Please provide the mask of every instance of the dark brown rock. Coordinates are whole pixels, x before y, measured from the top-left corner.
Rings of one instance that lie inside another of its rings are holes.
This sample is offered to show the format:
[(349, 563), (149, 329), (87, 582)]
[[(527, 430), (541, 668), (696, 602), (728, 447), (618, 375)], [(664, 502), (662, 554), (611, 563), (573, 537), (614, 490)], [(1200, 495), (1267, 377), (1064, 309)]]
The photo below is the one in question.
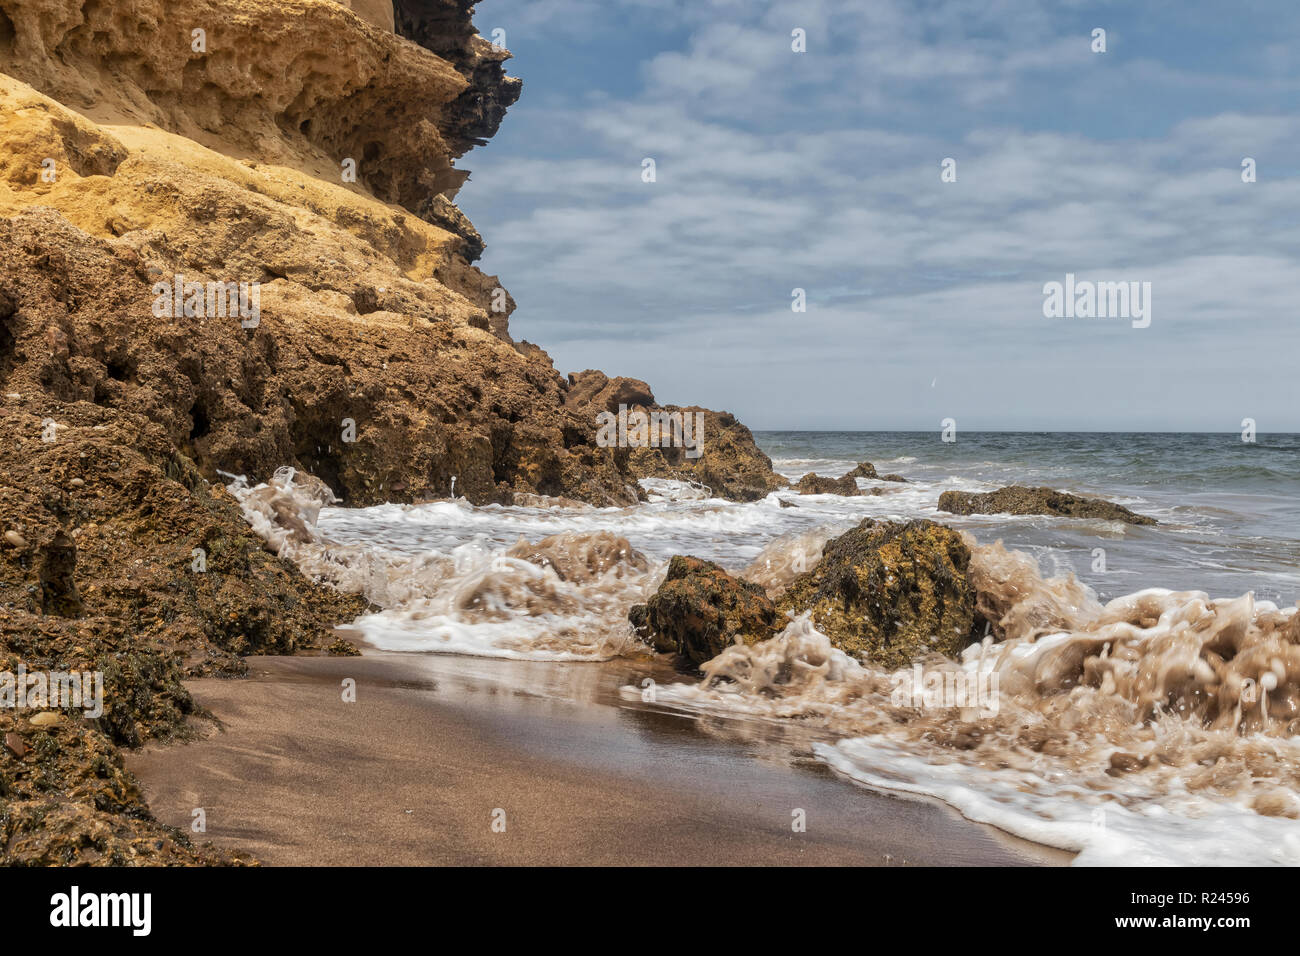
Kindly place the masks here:
[(1045, 487), (1008, 486), (989, 493), (946, 491), (940, 497), (938, 507), (940, 511), (963, 515), (982, 514), (1046, 515), (1080, 518), (1096, 518), (1119, 521), (1137, 525), (1155, 525), (1156, 519), (1137, 514), (1122, 506), (1100, 499), (1083, 497)]
[(703, 431), (697, 455), (673, 437), (673, 428), (655, 427), (650, 447), (620, 448), (616, 460), (635, 478), (670, 478), (706, 486), (713, 496), (742, 501), (758, 500), (788, 484), (772, 470), (770, 459), (759, 449), (750, 431), (730, 414), (697, 407), (658, 406), (648, 384), (639, 380), (621, 377), (612, 379), (597, 370), (569, 374), (565, 405), (586, 417), (595, 426), (598, 415), (636, 412), (674, 416), (681, 422), (686, 415), (699, 415)]
[[(239, 654), (328, 647), (335, 626), (365, 610), (364, 602), (315, 585), (289, 565), (266, 552), (229, 493), (204, 481), (190, 460), (176, 453), (161, 428), (141, 416), (83, 403), (39, 405), (36, 415), (12, 399), (0, 405), (0, 525), (21, 524), (29, 549), (0, 548), (0, 671), (100, 671), (103, 675), (103, 714), (96, 720), (66, 719), (44, 730), (23, 761), (36, 768), (11, 778), (12, 762), (0, 764), (0, 858), (4, 862), (224, 862), (230, 857), (201, 850), (154, 823), (128, 772), (120, 766), (116, 748), (190, 734), (189, 720), (200, 713), (182, 682), (189, 676), (241, 674), (246, 668)], [(61, 425), (53, 442), (42, 441), (42, 422), (48, 413)], [(18, 730), (11, 716), (0, 714), (10, 753)], [(206, 555), (206, 571), (193, 571), (195, 549)], [(150, 834), (171, 849), (158, 850)]]
[(822, 494), (832, 494), (844, 496), (859, 496), (866, 493), (858, 487), (852, 473), (838, 478), (830, 478), (808, 473), (801, 478), (795, 486), (801, 495)]
[(640, 636), (662, 652), (677, 654), (696, 665), (711, 659), (727, 647), (736, 643), (752, 644), (769, 638), (779, 629), (776, 609), (760, 586), (731, 576), (716, 564), (693, 557), (675, 556), (671, 560), (665, 581), (646, 604), (633, 607), (628, 618)]
[(739, 501), (755, 501), (788, 486), (788, 482), (773, 471), (770, 458), (760, 450), (749, 429), (729, 412), (708, 410), (700, 407), (659, 406), (670, 413), (703, 415), (702, 455), (691, 458), (681, 447), (634, 449), (629, 458), (629, 468), (639, 477), (667, 477), (693, 481), (708, 487), (713, 496)]
[(907, 479), (900, 475), (892, 473), (882, 475), (878, 474), (873, 464), (869, 462), (861, 462), (855, 468), (848, 472), (846, 477), (855, 478), (860, 477), (864, 479), (906, 483)]
[(68, 535), (60, 530), (41, 551), (41, 560), (39, 577), (42, 599), (42, 613), (75, 618), (81, 613), (82, 605), (75, 582), (76, 552), (75, 541)]

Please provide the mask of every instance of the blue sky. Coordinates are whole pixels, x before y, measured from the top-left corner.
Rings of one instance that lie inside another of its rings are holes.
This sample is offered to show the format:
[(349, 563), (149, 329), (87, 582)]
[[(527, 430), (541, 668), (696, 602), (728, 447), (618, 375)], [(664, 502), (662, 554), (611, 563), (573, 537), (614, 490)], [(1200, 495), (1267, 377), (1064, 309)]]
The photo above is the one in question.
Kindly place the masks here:
[[(1264, 431), (1300, 431), (1300, 115), (1300, 4), (1285, 2), (998, 0), (691, 0), (483, 0), (474, 19), (482, 34), (503, 28), (525, 91), (494, 139), (460, 161), (474, 173), (457, 200), (488, 242), (482, 267), (499, 275), (518, 303), (511, 332), (545, 347), (563, 372), (592, 368), (648, 380), (660, 401), (731, 410), (754, 428), (934, 428), (951, 416), (963, 428), (1235, 431), (1248, 416)], [(1070, 273), (1089, 280), (1151, 282), (1152, 324), (1139, 330), (1123, 319), (1050, 319), (1043, 316), (1043, 285)], [(791, 312), (793, 288), (806, 289), (807, 313)], [(1242, 158), (1256, 160), (1257, 182), (1242, 183)], [(940, 163), (955, 158), (957, 182), (941, 182)], [(1106, 53), (1091, 52), (1093, 29), (1106, 29)], [(643, 158), (655, 158), (657, 182), (641, 180)], [(807, 52), (790, 50), (794, 28), (806, 31)]]

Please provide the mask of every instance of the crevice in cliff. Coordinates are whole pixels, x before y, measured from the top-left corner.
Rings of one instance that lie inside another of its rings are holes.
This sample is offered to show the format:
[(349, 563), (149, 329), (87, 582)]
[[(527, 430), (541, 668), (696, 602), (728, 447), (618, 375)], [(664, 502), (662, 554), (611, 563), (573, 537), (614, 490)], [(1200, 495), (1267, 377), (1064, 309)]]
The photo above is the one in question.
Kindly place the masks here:
[(12, 54), (16, 36), (15, 26), (4, 10), (0, 9), (0, 56)]

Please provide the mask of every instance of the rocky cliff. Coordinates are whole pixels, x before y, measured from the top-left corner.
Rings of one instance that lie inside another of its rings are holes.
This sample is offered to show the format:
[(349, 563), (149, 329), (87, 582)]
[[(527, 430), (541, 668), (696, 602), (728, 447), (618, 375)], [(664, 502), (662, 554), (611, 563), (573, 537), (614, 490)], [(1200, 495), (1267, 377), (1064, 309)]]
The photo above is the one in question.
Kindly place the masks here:
[[(745, 427), (729, 415), (704, 411), (703, 456), (685, 458), (679, 449), (621, 447), (600, 440), (598, 416), (631, 380), (561, 376), (542, 350), (510, 336), (513, 300), (496, 279), (475, 267), (484, 241), (453, 203), (468, 174), (456, 161), (493, 134), (521, 88), (502, 68), (509, 54), (476, 34), (464, 0), (0, 0), (0, 612), (0, 669), (89, 667), (106, 673), (104, 718), (34, 726), (29, 712), (0, 710), (0, 857), (15, 863), (221, 860), (155, 825), (113, 747), (182, 731), (194, 707), (180, 682), (187, 674), (239, 671), (241, 654), (332, 646), (330, 628), (361, 608), (311, 583), (257, 546), (218, 476), (222, 471), (261, 480), (285, 464), (320, 477), (349, 505), (446, 497), (452, 489), (479, 504), (541, 494), (604, 504), (634, 503), (641, 475), (702, 479), (720, 494), (749, 499), (781, 484)], [(638, 407), (659, 410), (647, 386)]]

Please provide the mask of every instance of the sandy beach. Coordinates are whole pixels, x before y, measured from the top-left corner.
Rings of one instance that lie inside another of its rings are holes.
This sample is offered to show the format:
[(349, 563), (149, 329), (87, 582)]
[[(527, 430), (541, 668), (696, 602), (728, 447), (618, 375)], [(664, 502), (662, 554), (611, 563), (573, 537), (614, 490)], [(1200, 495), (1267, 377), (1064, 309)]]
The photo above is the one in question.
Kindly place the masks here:
[[(196, 742), (147, 748), (127, 758), (160, 821), (188, 829), (197, 806), (206, 813), (207, 839), (222, 847), (247, 850), (269, 865), (597, 865), (793, 865), (1026, 865), (1067, 863), (1071, 855), (1027, 843), (964, 820), (946, 807), (870, 794), (799, 755), (801, 741), (787, 729), (741, 721), (706, 721), (620, 698), (617, 689), (659, 666), (643, 661), (574, 666), (442, 656), (369, 653), (360, 658), (253, 657), (249, 680), (196, 680), (189, 685), (197, 700), (218, 718), (222, 727)], [(342, 681), (356, 680), (356, 703), (342, 701)], [(792, 832), (794, 809), (806, 811), (807, 831)], [(505, 810), (505, 832), (493, 832), (493, 812)]]

